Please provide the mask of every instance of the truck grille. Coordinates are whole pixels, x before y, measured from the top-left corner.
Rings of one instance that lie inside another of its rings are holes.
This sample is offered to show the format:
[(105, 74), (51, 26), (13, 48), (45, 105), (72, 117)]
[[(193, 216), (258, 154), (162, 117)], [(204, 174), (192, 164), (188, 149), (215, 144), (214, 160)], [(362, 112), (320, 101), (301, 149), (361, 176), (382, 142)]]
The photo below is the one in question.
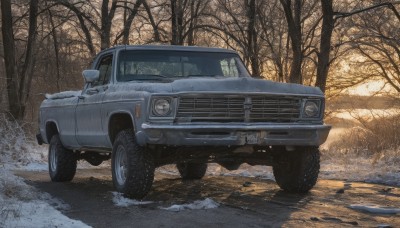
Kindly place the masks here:
[(265, 122), (295, 122), (300, 118), (301, 102), (301, 98), (297, 97), (292, 97), (272, 95), (260, 96), (214, 95), (209, 95), (204, 97), (186, 96), (180, 97), (177, 113), (177, 121), (182, 122)]

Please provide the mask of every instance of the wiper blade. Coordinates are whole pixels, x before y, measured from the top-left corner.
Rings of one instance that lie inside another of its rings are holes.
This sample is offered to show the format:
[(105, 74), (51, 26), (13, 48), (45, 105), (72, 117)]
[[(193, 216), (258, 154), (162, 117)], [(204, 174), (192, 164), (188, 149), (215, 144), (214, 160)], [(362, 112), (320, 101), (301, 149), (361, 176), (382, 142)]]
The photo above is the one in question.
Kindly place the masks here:
[(171, 81), (172, 79), (167, 76), (163, 75), (155, 74), (137, 74), (133, 75), (125, 75), (124, 80), (125, 81), (139, 81), (154, 80), (167, 81)]
[(222, 75), (214, 74), (193, 74), (185, 76), (186, 77), (223, 77)]
[(169, 78), (169, 77), (164, 75), (158, 74), (145, 74), (142, 76), (146, 76), (160, 78)]

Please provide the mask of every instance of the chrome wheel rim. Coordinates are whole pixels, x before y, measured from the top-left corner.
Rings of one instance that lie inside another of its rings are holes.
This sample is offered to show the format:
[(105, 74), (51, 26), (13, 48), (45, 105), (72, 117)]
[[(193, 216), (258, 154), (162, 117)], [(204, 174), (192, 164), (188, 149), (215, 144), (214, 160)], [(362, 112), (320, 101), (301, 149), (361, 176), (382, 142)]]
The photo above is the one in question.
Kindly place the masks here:
[(52, 146), (50, 150), (50, 169), (52, 172), (56, 172), (57, 162), (58, 158), (57, 160), (56, 151), (56, 147), (54, 146)]
[(127, 171), (127, 161), (126, 152), (123, 146), (119, 146), (116, 153), (114, 165), (115, 167), (115, 173), (116, 179), (119, 185), (124, 185), (126, 181)]

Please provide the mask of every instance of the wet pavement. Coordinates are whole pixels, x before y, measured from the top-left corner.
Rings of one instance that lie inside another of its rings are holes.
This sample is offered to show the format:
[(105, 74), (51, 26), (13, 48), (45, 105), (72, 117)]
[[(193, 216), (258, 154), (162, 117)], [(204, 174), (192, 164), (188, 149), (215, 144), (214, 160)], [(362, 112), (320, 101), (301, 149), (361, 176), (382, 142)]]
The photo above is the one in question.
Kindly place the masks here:
[[(383, 207), (400, 208), (400, 188), (382, 185), (332, 180), (319, 180), (316, 186), (307, 194), (289, 194), (281, 191), (274, 181), (257, 178), (225, 176), (207, 176), (201, 180), (183, 181), (178, 176), (157, 172), (151, 192), (142, 200), (154, 202), (150, 204), (124, 207), (116, 206), (113, 201), (113, 190), (110, 168), (102, 169), (79, 169), (73, 181), (68, 183), (51, 183), (47, 172), (17, 171), (16, 174), (24, 178), (27, 183), (61, 200), (71, 207), (61, 212), (68, 217), (79, 220), (93, 227), (257, 227), (325, 227), (350, 226), (373, 227), (385, 226), (390, 227), (400, 227), (400, 214), (384, 214), (372, 213), (351, 209), (350, 205), (358, 204), (367, 205), (377, 205)], [(210, 198), (219, 203), (221, 207), (205, 210), (186, 210), (177, 212), (167, 211), (159, 208), (170, 206), (174, 204), (185, 204), (206, 198)]]

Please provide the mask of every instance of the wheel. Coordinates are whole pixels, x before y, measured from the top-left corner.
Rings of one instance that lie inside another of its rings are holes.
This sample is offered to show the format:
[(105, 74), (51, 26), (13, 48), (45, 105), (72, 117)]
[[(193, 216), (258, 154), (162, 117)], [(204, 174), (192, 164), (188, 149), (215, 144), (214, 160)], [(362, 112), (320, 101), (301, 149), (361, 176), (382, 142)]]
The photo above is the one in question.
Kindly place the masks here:
[(57, 134), (52, 137), (49, 147), (48, 160), (49, 171), (50, 177), (53, 182), (60, 182), (71, 181), (76, 173), (77, 163), (77, 157), (72, 151), (67, 149), (63, 146), (58, 134)]
[(207, 170), (207, 163), (179, 163), (176, 165), (180, 174), (183, 179), (201, 179), (205, 174)]
[(304, 193), (309, 191), (316, 184), (318, 177), (320, 166), (320, 155), (318, 147), (302, 147), (292, 151), (280, 151), (275, 153), (274, 158), (273, 172), (277, 183), (284, 191), (295, 193)]
[(153, 159), (150, 153), (149, 153), (142, 147), (137, 144), (134, 138), (133, 130), (122, 130), (117, 136), (113, 146), (112, 155), (112, 178), (114, 186), (117, 191), (124, 193), (124, 195), (131, 198), (140, 199), (147, 195), (151, 188), (154, 178), (154, 174), (155, 168)]

